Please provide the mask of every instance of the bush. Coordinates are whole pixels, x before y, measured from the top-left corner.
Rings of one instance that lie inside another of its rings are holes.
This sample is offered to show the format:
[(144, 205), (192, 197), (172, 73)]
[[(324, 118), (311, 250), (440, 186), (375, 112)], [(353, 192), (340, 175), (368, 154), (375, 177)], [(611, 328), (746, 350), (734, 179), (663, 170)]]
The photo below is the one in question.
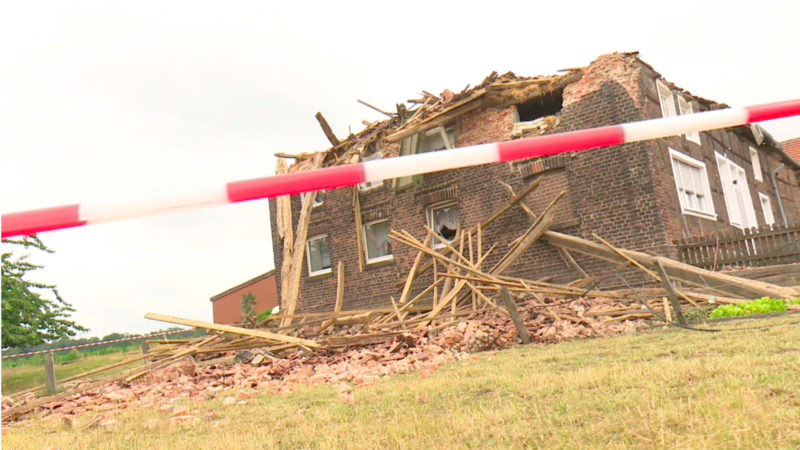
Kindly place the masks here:
[(789, 304), (800, 304), (800, 298), (792, 300), (788, 300), (765, 297), (762, 297), (751, 301), (743, 302), (736, 304), (723, 305), (718, 307), (712, 311), (709, 317), (713, 319), (715, 318), (747, 315), (754, 314), (787, 311)]

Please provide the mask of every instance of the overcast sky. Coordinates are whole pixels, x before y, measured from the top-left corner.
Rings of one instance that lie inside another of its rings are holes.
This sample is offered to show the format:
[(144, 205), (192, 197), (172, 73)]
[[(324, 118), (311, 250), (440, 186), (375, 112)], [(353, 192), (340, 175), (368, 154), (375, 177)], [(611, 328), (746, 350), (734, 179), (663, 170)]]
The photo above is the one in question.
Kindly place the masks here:
[[(274, 152), (300, 152), (324, 149), (329, 145), (313, 115), (321, 110), (339, 138), (362, 129), (361, 119), (378, 120), (381, 115), (355, 102), (358, 97), (387, 110), (422, 91), (460, 90), (469, 83), (475, 85), (493, 70), (524, 75), (551, 74), (559, 69), (586, 65), (602, 53), (639, 50), (642, 58), (671, 81), (696, 95), (737, 106), (800, 98), (800, 7), (789, 1), (555, 2), (279, 2), (120, 2), (106, 1), (4, 2), (0, 10), (0, 203), (2, 213), (264, 176), (274, 174)], [(167, 326), (142, 318), (149, 311), (211, 321), (210, 297), (274, 267), (266, 200), (44, 233), (39, 236), (57, 253), (33, 258), (46, 266), (34, 279), (55, 284), (77, 310), (73, 318), (99, 336), (115, 331), (144, 332)], [(763, 124), (779, 141), (800, 136), (800, 119), (784, 119)]]

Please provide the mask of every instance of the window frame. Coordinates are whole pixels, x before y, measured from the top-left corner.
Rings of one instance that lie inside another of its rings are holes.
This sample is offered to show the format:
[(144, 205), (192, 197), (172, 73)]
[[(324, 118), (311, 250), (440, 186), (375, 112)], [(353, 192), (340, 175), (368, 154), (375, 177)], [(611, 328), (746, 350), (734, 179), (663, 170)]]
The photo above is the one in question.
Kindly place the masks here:
[(655, 82), (661, 108), (663, 118), (678, 116), (674, 99), (674, 94), (670, 88), (660, 79), (656, 79)]
[[(362, 183), (358, 184), (357, 187), (360, 192), (365, 192), (373, 190), (384, 186), (384, 180), (379, 181), (369, 181)], [(383, 159), (383, 155), (382, 152), (377, 152), (364, 159), (363, 162), (371, 161), (372, 160)]]
[[(310, 247), (311, 242), (317, 240), (322, 239), (329, 240), (329, 234), (319, 234), (306, 239), (306, 255), (308, 274), (309, 277), (315, 277), (327, 274), (332, 273), (332, 262), (329, 267), (320, 269), (320, 270), (313, 271), (311, 266)], [(330, 253), (330, 247), (329, 242), (325, 242), (328, 249), (328, 259), (331, 260)]]
[(367, 265), (390, 261), (394, 259), (393, 252), (387, 255), (377, 256), (379, 257), (370, 258), (369, 253), (369, 247), (367, 239), (367, 226), (379, 223), (385, 222), (389, 223), (391, 221), (387, 218), (381, 218), (366, 222), (362, 224), (362, 238), (364, 246), (364, 252), (365, 262)]
[[(681, 116), (682, 115), (694, 114), (694, 108), (691, 102), (680, 95), (678, 95), (678, 108)], [(701, 142), (699, 132), (695, 131), (696, 132), (692, 132), (684, 134), (686, 139), (699, 145), (701, 145)]]
[(430, 229), (434, 230), (434, 234), (431, 247), (435, 249), (446, 247), (445, 241), (448, 244), (452, 244), (456, 239), (448, 240), (436, 233), (436, 228), (433, 222), (433, 211), (450, 206), (455, 206), (459, 207), (459, 227), (461, 222), (460, 211), (460, 205), (458, 200), (450, 199), (430, 204), (425, 208), (426, 222)]
[[(754, 208), (752, 196), (747, 179), (745, 169), (723, 154), (715, 151), (715, 157), (717, 164), (724, 198), (730, 225), (743, 230), (757, 226), (757, 218)], [(742, 182), (732, 183), (730, 170), (736, 170), (736, 178)], [(734, 211), (738, 217), (739, 223), (734, 223), (732, 216)], [(727, 176), (724, 174), (727, 170)]]
[(759, 154), (758, 150), (752, 146), (748, 146), (750, 154), (752, 167), (753, 167), (753, 173), (755, 181), (763, 182), (762, 166), (761, 166)]
[[(682, 214), (692, 215), (711, 220), (716, 220), (717, 216), (715, 210), (709, 183), (707, 168), (704, 162), (682, 153), (670, 147), (669, 149), (670, 161), (672, 168), (674, 181)], [(702, 210), (698, 208), (694, 208), (687, 204), (684, 198), (684, 194), (689, 186), (686, 185), (680, 170), (678, 164), (683, 164), (699, 170), (702, 174), (699, 180), (701, 184), (699, 192), (693, 179), (691, 187), (695, 197), (698, 193), (703, 195), (707, 199), (708, 210)]]
[[(316, 208), (320, 206), (324, 205), (325, 201), (324, 196), (322, 201), (317, 202), (317, 195), (320, 193), (325, 194), (326, 190), (324, 189), (319, 189), (321, 190), (313, 191), (313, 193), (314, 197), (312, 201), (312, 209)], [(304, 192), (302, 193), (301, 194), (301, 202), (304, 202), (305, 197), (311, 193), (307, 192)]]
[(758, 191), (759, 202), (761, 206), (763, 218), (766, 225), (772, 225), (776, 223), (773, 210), (771, 205), (771, 201), (768, 195)]

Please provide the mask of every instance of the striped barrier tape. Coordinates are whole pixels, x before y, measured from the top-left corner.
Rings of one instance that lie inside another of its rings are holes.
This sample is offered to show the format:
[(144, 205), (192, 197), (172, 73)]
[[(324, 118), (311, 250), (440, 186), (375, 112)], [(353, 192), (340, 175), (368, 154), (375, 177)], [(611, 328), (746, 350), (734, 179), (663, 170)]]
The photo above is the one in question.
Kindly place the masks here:
[(77, 204), (2, 215), (2, 238), (7, 237), (190, 209), (348, 186), (394, 178), (453, 169), (623, 144), (693, 132), (739, 126), (767, 120), (800, 115), (800, 99), (788, 101), (712, 111), (594, 128), (517, 140), (486, 144), (330, 167), (309, 171), (231, 182), (217, 186), (165, 192), (126, 198)]
[(61, 350), (74, 349), (107, 344), (125, 341), (143, 339), (153, 337), (188, 332), (190, 329), (185, 330), (180, 330), (143, 335), (134, 337), (123, 338), (99, 342), (90, 343), (64, 347), (55, 349), (42, 350), (11, 355), (4, 355), (0, 359), (4, 359), (18, 357), (61, 351)]

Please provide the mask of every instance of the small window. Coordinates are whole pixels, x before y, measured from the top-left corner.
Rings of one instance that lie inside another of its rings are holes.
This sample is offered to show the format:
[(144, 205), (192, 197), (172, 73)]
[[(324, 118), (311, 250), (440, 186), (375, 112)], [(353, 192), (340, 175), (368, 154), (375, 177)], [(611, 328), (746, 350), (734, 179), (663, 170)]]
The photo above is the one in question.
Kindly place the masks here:
[[(686, 115), (694, 113), (692, 104), (684, 98), (682, 96), (678, 96), (678, 103), (681, 116), (682, 115)], [(693, 132), (689, 133), (686, 133), (685, 136), (688, 140), (694, 142), (699, 145), (701, 144), (699, 132)]]
[(753, 167), (754, 179), (758, 181), (763, 181), (762, 171), (758, 152), (754, 147), (749, 147), (752, 164)]
[(446, 201), (429, 206), (426, 210), (426, 218), (429, 227), (434, 230), (436, 234), (433, 240), (433, 247), (439, 247), (444, 246), (443, 240), (449, 243), (454, 240), (457, 231), (460, 224), (460, 211), (456, 201)]
[(677, 116), (676, 112), (675, 105), (672, 92), (669, 87), (660, 80), (656, 80), (656, 84), (660, 102), (663, 117), (668, 117)]
[(681, 209), (684, 214), (696, 215), (706, 218), (715, 219), (716, 217), (710, 191), (705, 163), (670, 148), (669, 149), (675, 181)]
[[(374, 189), (383, 186), (383, 180), (379, 181), (369, 181), (364, 183), (358, 184), (358, 189), (362, 191), (366, 191)], [(371, 160), (382, 159), (382, 152), (378, 152), (364, 159), (363, 161), (366, 162)]]
[(770, 200), (768, 196), (762, 193), (758, 193), (761, 205), (765, 223), (767, 225), (771, 225), (775, 223), (775, 221), (772, 209)]
[[(318, 207), (324, 204), (325, 198), (325, 190), (320, 190), (313, 193), (314, 197), (312, 204), (312, 208)], [(309, 193), (301, 193), (301, 201), (303, 201)]]
[(388, 219), (380, 219), (368, 222), (363, 225), (363, 231), (365, 243), (366, 261), (369, 264), (393, 259), (391, 241), (389, 237), (390, 225)]
[(309, 276), (316, 276), (332, 272), (328, 240), (328, 235), (318, 235), (308, 239), (306, 246), (307, 260)]

